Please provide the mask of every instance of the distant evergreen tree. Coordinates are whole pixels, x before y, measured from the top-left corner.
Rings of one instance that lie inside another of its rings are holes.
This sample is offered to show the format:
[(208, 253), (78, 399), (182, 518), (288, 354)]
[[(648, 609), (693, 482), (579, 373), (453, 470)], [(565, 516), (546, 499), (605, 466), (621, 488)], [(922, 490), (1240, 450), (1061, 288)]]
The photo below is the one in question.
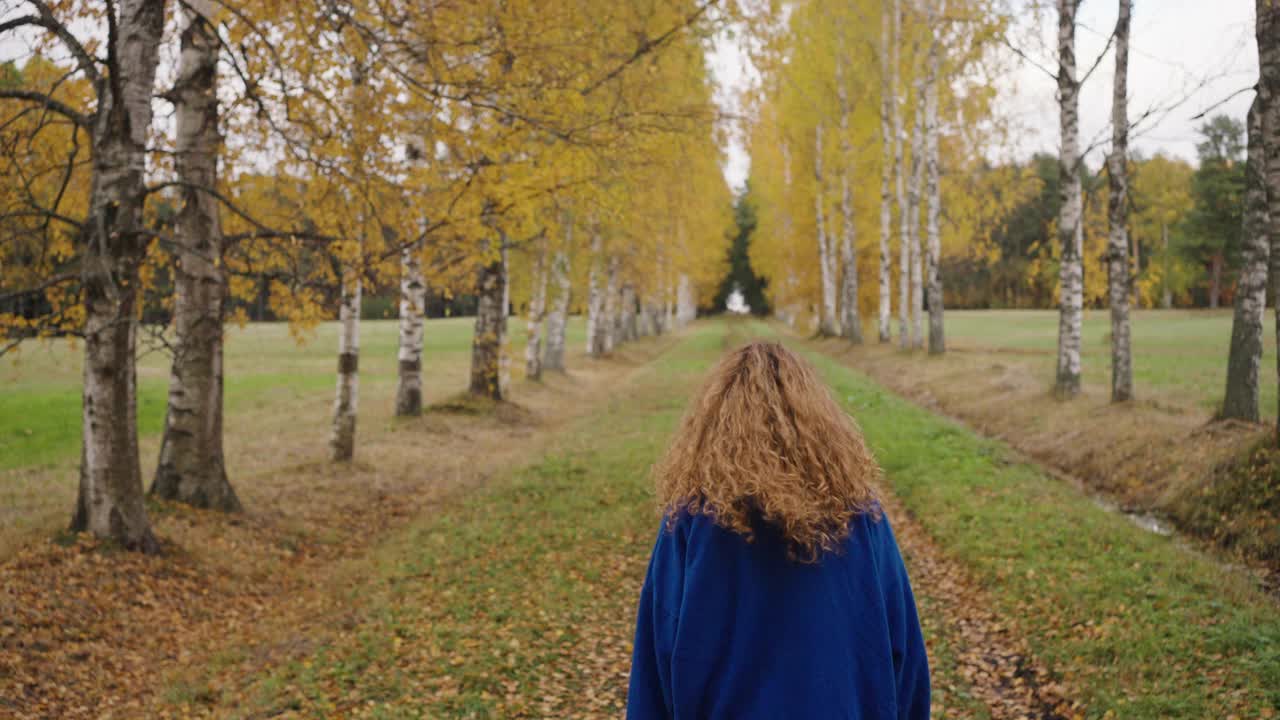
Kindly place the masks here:
[(1224, 115), (1217, 115), (1198, 128), (1203, 140), (1197, 146), (1200, 164), (1192, 179), (1193, 208), (1187, 219), (1190, 242), (1185, 249), (1191, 259), (1202, 264), (1208, 271), (1207, 299), (1210, 307), (1219, 308), (1221, 295), (1232, 285), (1231, 269), (1239, 264), (1237, 258), (1240, 250), (1243, 218), (1245, 178), (1243, 158), (1245, 146), (1244, 125), (1235, 119)]
[(764, 293), (766, 282), (753, 272), (749, 258), (749, 248), (757, 223), (755, 210), (752, 204), (749, 186), (737, 199), (734, 210), (736, 231), (729, 252), (729, 274), (723, 279), (708, 312), (716, 313), (725, 312), (728, 298), (736, 288), (741, 293), (752, 314), (762, 316), (769, 314), (770, 308)]

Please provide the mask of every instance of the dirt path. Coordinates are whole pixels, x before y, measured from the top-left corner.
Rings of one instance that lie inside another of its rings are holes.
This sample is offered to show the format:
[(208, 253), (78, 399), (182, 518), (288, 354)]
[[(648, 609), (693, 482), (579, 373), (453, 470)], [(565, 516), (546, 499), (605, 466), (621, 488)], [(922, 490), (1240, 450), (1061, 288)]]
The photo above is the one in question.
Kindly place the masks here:
[[(1051, 720), (1083, 717), (1083, 709), (1071, 700), (1069, 690), (1052, 681), (1049, 671), (1034, 657), (1024, 638), (1017, 633), (1016, 624), (1002, 618), (992, 610), (993, 603), (956, 562), (947, 556), (897, 499), (887, 492), (882, 501), (894, 525), (894, 531), (907, 563), (917, 596), (927, 596), (927, 609), (922, 607), (922, 623), (933, 651), (941, 642), (950, 647), (959, 675), (971, 685), (961, 691), (981, 702), (996, 720)], [(959, 714), (935, 707), (935, 717), (954, 717)]]
[[(578, 356), (572, 375), (517, 386), (516, 405), (473, 414), (437, 411), (409, 421), (392, 421), (377, 389), (365, 396), (356, 463), (339, 467), (323, 460), (322, 430), (327, 396), (286, 408), (268, 408), (247, 427), (230, 428), (229, 445), (253, 458), (236, 481), (249, 512), (234, 519), (168, 504), (152, 505), (153, 521), (167, 553), (158, 559), (117, 552), (85, 538), (30, 544), (0, 566), (0, 717), (106, 718), (152, 716), (154, 702), (229, 690), (262, 667), (305, 654), (325, 633), (340, 632), (367, 571), (365, 555), (381, 538), (410, 519), (446, 506), (499, 471), (536, 456), (565, 424), (608, 403), (639, 369), (678, 340), (664, 338), (633, 344), (607, 362), (594, 363)], [(435, 380), (443, 386), (459, 369), (447, 367)]]

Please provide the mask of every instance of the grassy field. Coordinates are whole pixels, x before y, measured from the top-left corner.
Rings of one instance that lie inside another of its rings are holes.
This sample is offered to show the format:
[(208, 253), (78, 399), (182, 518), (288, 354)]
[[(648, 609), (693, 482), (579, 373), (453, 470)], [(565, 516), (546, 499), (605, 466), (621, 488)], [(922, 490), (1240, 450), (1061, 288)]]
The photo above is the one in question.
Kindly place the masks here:
[[(543, 458), (505, 474), (484, 490), (411, 525), (374, 551), (374, 578), (344, 591), (350, 611), (340, 629), (312, 641), (306, 650), (253, 676), (209, 686), (219, 668), (197, 668), (171, 679), (165, 709), (176, 714), (195, 709), (236, 718), (286, 712), (305, 717), (617, 717), (624, 702), (632, 613), (656, 523), (647, 474), (701, 375), (721, 351), (751, 334), (772, 335), (770, 327), (702, 323), (602, 410), (576, 423)], [(1138, 528), (1043, 473), (1010, 457), (1006, 449), (891, 395), (864, 376), (818, 353), (809, 355), (862, 426), (888, 474), (889, 485), (949, 558), (977, 579), (1006, 620), (1084, 705), (1087, 718), (1272, 717), (1280, 701), (1280, 614), (1244, 577)], [(959, 644), (953, 627), (965, 619), (928, 615), (945, 601), (924, 584), (918, 587), (935, 667), (935, 701), (944, 717), (988, 717), (955, 667), (955, 657), (982, 650)], [(919, 562), (907, 547), (909, 568)]]
[[(1132, 313), (1132, 338), (1135, 386), (1140, 397), (1154, 390), (1171, 398), (1212, 411), (1220, 405), (1224, 391), (1231, 326), (1231, 311), (1142, 310)], [(1044, 377), (1046, 386), (1052, 383), (1056, 365), (1058, 312), (1033, 310), (947, 311), (946, 334), (952, 349), (1024, 355)], [(1106, 387), (1110, 380), (1110, 320), (1107, 311), (1085, 311), (1082, 360), (1085, 381)], [(1275, 335), (1269, 327), (1264, 331), (1262, 406), (1265, 415), (1275, 417), (1277, 402)]]
[[(78, 345), (68, 339), (24, 344), (18, 352), (0, 357), (0, 470), (51, 464), (74, 456), (79, 450), (82, 354)], [(326, 322), (296, 341), (286, 323), (259, 323), (228, 329), (225, 360), (226, 409), (229, 423), (241, 414), (307, 394), (325, 392), (335, 382), (337, 325)], [(361, 325), (361, 387), (394, 384), (396, 376), (397, 320), (365, 321)], [(162, 430), (170, 360), (164, 352), (146, 352), (138, 363), (138, 420), (142, 437)], [(427, 321), (423, 364), (428, 370), (447, 361), (462, 359), (469, 352), (473, 318), (452, 318)], [(518, 353), (524, 346), (525, 327), (519, 318), (511, 318), (512, 346)], [(568, 343), (585, 342), (585, 324), (577, 317), (568, 329)]]
[[(50, 533), (66, 522), (74, 497), (80, 438), (81, 347), (66, 340), (25, 344), (18, 352), (0, 357), (0, 557), (33, 532)], [(325, 322), (298, 342), (284, 323), (266, 323), (228, 328), (225, 362), (227, 449), (228, 470), (240, 485), (258, 472), (271, 472), (270, 454), (278, 455), (275, 461), (307, 461), (311, 456), (303, 442), (322, 454), (336, 373), (337, 324)], [(360, 433), (389, 421), (396, 379), (397, 322), (386, 320), (361, 323)], [(427, 321), (425, 333), (424, 398), (431, 403), (465, 389), (473, 321), (470, 317)], [(169, 368), (166, 354), (152, 351), (140, 357), (138, 414), (144, 483), (150, 484), (165, 407)], [(524, 322), (512, 318), (513, 375), (520, 377), (523, 371)], [(586, 339), (583, 319), (573, 318), (567, 331), (570, 348), (576, 350)], [(275, 439), (300, 435), (284, 449)]]

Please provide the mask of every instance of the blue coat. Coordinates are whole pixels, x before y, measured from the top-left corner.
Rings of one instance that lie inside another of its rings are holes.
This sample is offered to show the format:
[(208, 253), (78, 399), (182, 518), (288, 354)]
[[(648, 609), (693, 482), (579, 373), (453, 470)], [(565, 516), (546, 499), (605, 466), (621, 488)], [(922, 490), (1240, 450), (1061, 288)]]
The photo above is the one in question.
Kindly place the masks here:
[(736, 720), (771, 719), (912, 720), (929, 718), (930, 689), (927, 656), (908, 577), (887, 518), (856, 517), (841, 552), (825, 554), (818, 563), (806, 564), (789, 559), (781, 536), (762, 524), (753, 543), (702, 516), (681, 515), (672, 530), (660, 529), (640, 598), (627, 709), (628, 720)]

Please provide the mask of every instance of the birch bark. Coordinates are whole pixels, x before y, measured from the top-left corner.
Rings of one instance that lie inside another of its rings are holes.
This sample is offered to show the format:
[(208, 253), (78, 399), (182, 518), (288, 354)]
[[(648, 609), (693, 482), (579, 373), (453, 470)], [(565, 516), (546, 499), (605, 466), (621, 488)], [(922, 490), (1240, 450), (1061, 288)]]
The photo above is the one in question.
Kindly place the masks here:
[(1075, 36), (1076, 14), (1080, 0), (1058, 0), (1059, 17), (1058, 38), (1059, 61), (1058, 80), (1061, 144), (1060, 153), (1061, 203), (1058, 225), (1060, 252), (1060, 308), (1057, 369), (1055, 392), (1060, 399), (1069, 399), (1079, 394), (1081, 387), (1081, 337), (1083, 306), (1083, 285), (1082, 250), (1083, 238), (1082, 215), (1083, 209), (1080, 170), (1078, 104), (1079, 84), (1076, 77)]
[(421, 266), (422, 242), (415, 242), (404, 247), (401, 252), (401, 273), (399, 307), (398, 376), (395, 406), (395, 415), (400, 416), (414, 416), (420, 414), (422, 409), (422, 355), (423, 351), (425, 296), (426, 288)]
[(1260, 422), (1259, 379), (1263, 348), (1262, 344), (1263, 324), (1271, 250), (1268, 235), (1269, 214), (1265, 176), (1265, 155), (1262, 133), (1261, 101), (1256, 97), (1247, 116), (1248, 142), (1248, 156), (1245, 173), (1246, 177), (1242, 264), (1235, 300), (1225, 397), (1221, 417)]
[(600, 354), (607, 354), (613, 352), (617, 339), (617, 318), (619, 307), (618, 289), (619, 277), (619, 258), (611, 253), (606, 260), (606, 281), (602, 303), (601, 319), (597, 321), (596, 328), (599, 339)]
[(896, 195), (899, 214), (900, 251), (899, 256), (899, 346), (903, 349), (910, 348), (909, 312), (910, 308), (910, 285), (911, 245), (910, 210), (907, 203), (904, 153), (905, 133), (902, 109), (904, 99), (898, 89), (899, 54), (902, 14), (899, 0), (893, 0), (893, 40), (891, 56), (894, 90), (892, 98), (892, 117), (894, 140), (894, 160), (896, 183)]
[(565, 371), (565, 338), (571, 295), (571, 285), (569, 273), (569, 258), (567, 249), (572, 247), (572, 226), (570, 222), (565, 222), (564, 246), (557, 249), (551, 264), (551, 280), (557, 290), (547, 321), (547, 341), (543, 364), (545, 369), (560, 371)]
[[(893, 127), (891, 119), (897, 85), (897, 75), (896, 62), (890, 61), (890, 45), (897, 42), (896, 34), (891, 38), (890, 6), (886, 3), (882, 11), (880, 60), (881, 64), (881, 94), (880, 121), (882, 149), (878, 286), (878, 340), (882, 343), (891, 342), (891, 285), (892, 193), (891, 189), (893, 170)], [(897, 10), (895, 0), (892, 11), (896, 16)]]
[(836, 303), (837, 301), (834, 266), (834, 249), (827, 233), (824, 209), (825, 179), (823, 174), (824, 128), (820, 121), (815, 129), (815, 141), (814, 174), (816, 186), (815, 197), (815, 224), (820, 263), (821, 303), (819, 334), (828, 337), (838, 336), (839, 332)]
[(165, 20), (165, 0), (120, 0), (116, 41), (110, 48), (115, 57), (117, 73), (98, 86), (98, 106), (93, 118), (91, 186), (81, 274), (85, 319), (82, 419), (82, 451), (78, 497), (70, 529), (112, 539), (127, 548), (151, 553), (159, 550), (144, 508), (136, 422), (136, 348), (138, 271), (148, 245), (143, 221), (145, 154), (152, 117), (151, 99)]
[(242, 507), (226, 475), (223, 447), (223, 323), (226, 280), (222, 265), (223, 241), (216, 198), (200, 189), (217, 187), (217, 162), (222, 143), (218, 133), (217, 68), (218, 41), (213, 23), (213, 6), (208, 0), (189, 0), (184, 10), (178, 78), (171, 93), (174, 102), (176, 126), (175, 167), (179, 178), (186, 184), (178, 217), (173, 269), (175, 342), (165, 422), (158, 465), (151, 492), (159, 497), (223, 511), (238, 511)]
[(1108, 157), (1109, 195), (1109, 234), (1108, 265), (1111, 330), (1111, 355), (1112, 371), (1111, 398), (1113, 402), (1127, 401), (1133, 398), (1132, 363), (1130, 341), (1130, 283), (1131, 271), (1128, 253), (1128, 181), (1127, 172), (1128, 150), (1127, 79), (1131, 0), (1119, 0), (1118, 18), (1114, 35), (1116, 64), (1113, 91), (1112, 126), (1112, 151)]
[(526, 378), (532, 380), (541, 380), (543, 352), (542, 332), (546, 313), (546, 300), (548, 277), (548, 264), (546, 238), (538, 241), (532, 274), (533, 285), (530, 299), (527, 326), (527, 339), (525, 351)]
[[(1258, 98), (1263, 152), (1265, 156), (1265, 179), (1267, 190), (1267, 220), (1272, 286), (1276, 295), (1272, 307), (1280, 309), (1280, 3), (1273, 0), (1256, 0), (1256, 39), (1259, 56), (1260, 77)], [(1280, 310), (1275, 317), (1275, 336), (1280, 340)], [(1280, 422), (1278, 422), (1276, 435), (1280, 438)], [(1280, 374), (1280, 357), (1277, 357), (1277, 369)]]
[(502, 379), (501, 359), (506, 331), (506, 315), (502, 307), (505, 290), (504, 264), (500, 256), (491, 260), (478, 269), (476, 286), (477, 300), (477, 311), (473, 335), (471, 367), (469, 389), (470, 394), (501, 401), (505, 399), (505, 389)]
[(339, 320), (340, 326), (337, 382), (331, 435), (330, 439), (331, 459), (335, 461), (348, 461), (353, 459), (358, 407), (358, 373), (360, 316), (362, 281), (359, 268), (347, 266), (343, 272)]
[(635, 340), (639, 336), (637, 325), (636, 295), (634, 286), (630, 283), (624, 283), (621, 290), (620, 317), (621, 327), (620, 342), (629, 342)]
[(923, 309), (924, 305), (921, 238), (924, 228), (921, 222), (922, 194), (925, 166), (925, 113), (924, 106), (927, 87), (923, 81), (915, 85), (917, 101), (915, 106), (911, 150), (911, 172), (908, 188), (908, 195), (910, 250), (910, 348), (915, 349), (923, 348)]
[(601, 286), (602, 238), (597, 228), (593, 230), (590, 253), (591, 259), (588, 282), (587, 327), (587, 354), (592, 357), (600, 357), (606, 352), (607, 326), (603, 319), (605, 307), (604, 296)]
[(941, 250), (940, 227), (941, 200), (940, 187), (939, 129), (938, 108), (938, 87), (940, 80), (941, 50), (939, 38), (939, 5), (944, 0), (928, 0), (928, 23), (933, 36), (929, 50), (927, 90), (925, 96), (925, 134), (927, 217), (926, 277), (929, 318), (928, 353), (937, 355), (945, 353), (944, 310), (944, 300), (940, 264)]
[(676, 323), (681, 327), (685, 326), (696, 318), (696, 303), (691, 279), (686, 273), (681, 273), (678, 278), (676, 305), (675, 311), (676, 315)]
[(843, 71), (843, 59), (838, 66), (841, 70), (837, 77), (840, 106), (841, 152), (841, 162), (839, 172), (841, 187), (841, 240), (840, 313), (839, 322), (842, 335), (852, 343), (859, 344), (863, 342), (861, 321), (858, 302), (858, 275), (853, 200), (850, 177), (854, 169), (854, 158), (849, 137), (851, 109)]

